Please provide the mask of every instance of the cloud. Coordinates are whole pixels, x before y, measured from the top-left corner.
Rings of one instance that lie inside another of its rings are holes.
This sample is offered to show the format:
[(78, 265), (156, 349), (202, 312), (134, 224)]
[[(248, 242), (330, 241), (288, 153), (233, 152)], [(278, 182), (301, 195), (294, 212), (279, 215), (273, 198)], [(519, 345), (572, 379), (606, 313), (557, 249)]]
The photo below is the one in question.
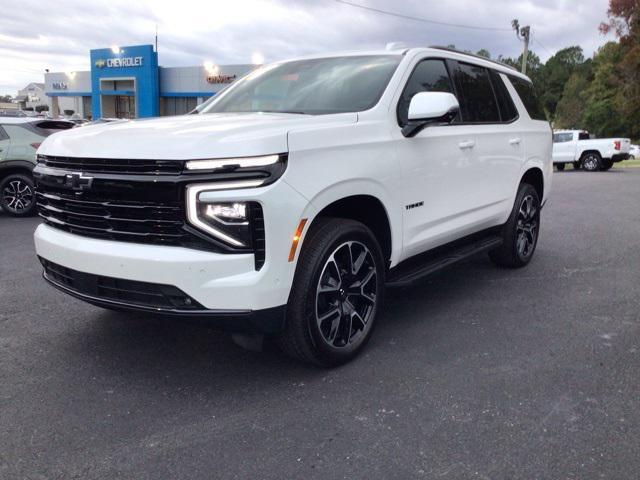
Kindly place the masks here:
[[(380, 48), (390, 41), (401, 41), (410, 46), (443, 45), (455, 44), (459, 48), (476, 51), (483, 47), (494, 55), (517, 56), (522, 48), (513, 31), (486, 31), (442, 26), (393, 17), (345, 5), (332, 0), (259, 0), (211, 1), (189, 0), (174, 1), (144, 0), (136, 2), (120, 0), (97, 1), (67, 0), (48, 10), (40, 0), (11, 0), (4, 2), (3, 14), (0, 18), (0, 94), (13, 94), (29, 82), (42, 81), (45, 68), (55, 71), (89, 69), (88, 49), (114, 45), (153, 44), (156, 24), (159, 32), (159, 58), (162, 66), (201, 65), (205, 59), (219, 64), (249, 63), (253, 52), (261, 52), (268, 61), (328, 51)], [(495, 0), (491, 2), (476, 0), (461, 0), (446, 3), (441, 0), (352, 0), (376, 8), (450, 23), (508, 28), (513, 17), (532, 27), (533, 35), (532, 49), (544, 59), (560, 48), (571, 45), (581, 45), (588, 56), (607, 40), (597, 32), (597, 25), (606, 18), (607, 0), (594, 0), (578, 3), (561, 0)]]

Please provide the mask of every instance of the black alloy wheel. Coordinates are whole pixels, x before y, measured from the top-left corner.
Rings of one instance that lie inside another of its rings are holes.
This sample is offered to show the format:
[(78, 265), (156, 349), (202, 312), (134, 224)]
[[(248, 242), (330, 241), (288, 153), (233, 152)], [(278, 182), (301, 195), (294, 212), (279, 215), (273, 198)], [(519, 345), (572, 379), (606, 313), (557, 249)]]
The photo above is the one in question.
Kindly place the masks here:
[(534, 254), (538, 241), (540, 225), (540, 200), (536, 189), (530, 184), (522, 183), (519, 188), (513, 208), (509, 218), (502, 228), (501, 236), (503, 241), (502, 245), (489, 253), (491, 260), (501, 267), (514, 268), (519, 268), (528, 264)]
[(361, 242), (351, 241), (342, 244), (334, 250), (325, 263), (316, 288), (316, 308), (315, 315), (318, 329), (324, 342), (332, 348), (342, 348), (352, 345), (356, 347), (364, 338), (370, 326), (369, 320), (375, 311), (377, 291), (377, 268), (370, 250)]
[(32, 214), (35, 209), (35, 190), (33, 180), (25, 175), (21, 174), (12, 174), (4, 178), (0, 184), (0, 207), (11, 215), (16, 216), (27, 216)]

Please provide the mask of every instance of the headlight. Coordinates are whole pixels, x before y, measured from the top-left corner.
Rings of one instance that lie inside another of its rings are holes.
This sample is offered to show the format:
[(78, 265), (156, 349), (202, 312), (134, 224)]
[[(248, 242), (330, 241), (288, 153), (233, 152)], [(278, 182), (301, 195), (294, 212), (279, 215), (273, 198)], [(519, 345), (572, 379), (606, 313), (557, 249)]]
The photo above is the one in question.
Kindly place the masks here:
[(188, 186), (186, 191), (187, 207), (187, 218), (192, 225), (227, 244), (239, 248), (247, 248), (251, 246), (251, 206), (256, 202), (234, 202), (211, 200), (204, 200), (200, 198), (203, 192), (232, 188), (241, 188), (254, 187), (261, 184), (261, 180), (248, 180), (250, 181), (225, 182), (210, 184), (197, 184)]

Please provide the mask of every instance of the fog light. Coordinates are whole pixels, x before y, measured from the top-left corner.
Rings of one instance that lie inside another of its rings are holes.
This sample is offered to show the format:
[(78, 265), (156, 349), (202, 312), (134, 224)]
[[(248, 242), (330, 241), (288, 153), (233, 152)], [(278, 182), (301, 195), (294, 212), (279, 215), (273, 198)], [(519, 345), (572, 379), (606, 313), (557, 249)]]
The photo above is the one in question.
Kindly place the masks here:
[(245, 203), (235, 203), (231, 204), (225, 203), (227, 204), (207, 204), (205, 212), (205, 215), (218, 221), (225, 224), (245, 225), (248, 224), (247, 217), (247, 209)]

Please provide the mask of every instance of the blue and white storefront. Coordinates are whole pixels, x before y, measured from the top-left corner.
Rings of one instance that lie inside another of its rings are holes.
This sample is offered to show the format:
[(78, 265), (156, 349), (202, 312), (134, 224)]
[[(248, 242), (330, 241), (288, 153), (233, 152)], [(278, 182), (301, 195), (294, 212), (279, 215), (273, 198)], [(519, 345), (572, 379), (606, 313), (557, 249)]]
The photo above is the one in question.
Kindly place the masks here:
[(53, 115), (72, 112), (86, 118), (141, 118), (162, 115), (174, 115), (187, 113), (199, 104), (254, 68), (254, 65), (243, 65), (179, 67), (158, 67), (158, 55), (152, 44), (90, 50), (91, 71), (45, 73), (45, 94), (51, 98), (52, 111)]

